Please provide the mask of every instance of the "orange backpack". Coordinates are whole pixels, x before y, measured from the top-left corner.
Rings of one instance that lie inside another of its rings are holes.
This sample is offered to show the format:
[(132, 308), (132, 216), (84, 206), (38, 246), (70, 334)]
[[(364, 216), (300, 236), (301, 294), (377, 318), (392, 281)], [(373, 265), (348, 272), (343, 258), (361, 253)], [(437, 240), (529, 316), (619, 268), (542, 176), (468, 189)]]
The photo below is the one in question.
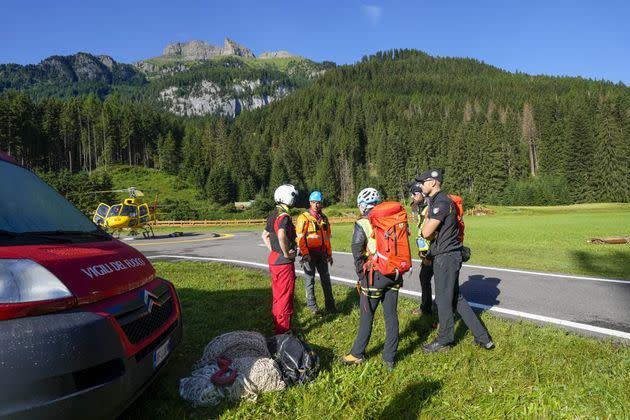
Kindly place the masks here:
[(458, 240), (463, 243), (464, 239), (465, 224), (463, 220), (464, 212), (463, 201), (462, 197), (453, 194), (449, 194), (449, 196), (454, 203), (456, 209), (457, 215), (457, 220), (459, 231)]
[(367, 268), (371, 271), (377, 270), (385, 275), (390, 275), (395, 274), (399, 275), (410, 270), (412, 265), (409, 241), (409, 230), (406, 211), (399, 202), (383, 202), (372, 209), (368, 216), (369, 221), (373, 229), (373, 236), (376, 242), (376, 253), (368, 257)]

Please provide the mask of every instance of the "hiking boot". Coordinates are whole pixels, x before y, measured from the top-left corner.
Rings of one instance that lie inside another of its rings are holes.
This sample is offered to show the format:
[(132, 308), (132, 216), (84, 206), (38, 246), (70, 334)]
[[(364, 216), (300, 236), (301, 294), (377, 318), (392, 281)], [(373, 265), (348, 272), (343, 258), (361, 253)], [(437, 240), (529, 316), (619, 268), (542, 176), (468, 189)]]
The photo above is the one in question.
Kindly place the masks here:
[(492, 350), (495, 346), (495, 345), (492, 340), (489, 341), (485, 343), (483, 343), (474, 339), (473, 342), (473, 344), (486, 350)]
[(422, 347), (424, 352), (428, 353), (443, 352), (448, 351), (451, 347), (451, 343), (447, 344), (443, 344), (439, 343), (436, 339), (432, 342)]
[(364, 358), (362, 357), (357, 357), (351, 354), (347, 354), (344, 356), (340, 357), (341, 364), (342, 363), (346, 365), (356, 365), (360, 364), (364, 362)]

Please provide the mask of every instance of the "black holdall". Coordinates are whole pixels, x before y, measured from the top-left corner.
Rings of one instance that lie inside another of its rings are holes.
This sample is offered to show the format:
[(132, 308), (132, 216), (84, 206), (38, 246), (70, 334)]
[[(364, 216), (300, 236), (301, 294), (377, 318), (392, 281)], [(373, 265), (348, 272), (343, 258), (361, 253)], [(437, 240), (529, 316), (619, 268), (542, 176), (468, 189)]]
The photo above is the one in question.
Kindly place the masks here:
[(461, 250), (462, 262), (467, 262), (471, 257), (471, 250), (469, 247), (463, 246)]
[(278, 364), (282, 372), (284, 381), (289, 385), (310, 382), (316, 378), (319, 368), (319, 357), (303, 339), (289, 332), (271, 337), (268, 341), (268, 346), (273, 358)]

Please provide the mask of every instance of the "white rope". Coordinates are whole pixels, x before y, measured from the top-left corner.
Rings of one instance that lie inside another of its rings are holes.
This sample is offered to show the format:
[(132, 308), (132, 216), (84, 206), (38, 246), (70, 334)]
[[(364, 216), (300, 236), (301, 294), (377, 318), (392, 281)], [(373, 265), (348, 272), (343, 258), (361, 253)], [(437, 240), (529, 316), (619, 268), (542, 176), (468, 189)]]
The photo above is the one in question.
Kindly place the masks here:
[[(236, 331), (216, 337), (206, 346), (202, 357), (194, 366), (191, 376), (180, 380), (180, 393), (181, 397), (196, 406), (217, 405), (224, 399), (228, 401), (237, 401), (243, 398), (254, 402), (260, 393), (285, 389), (286, 385), (282, 378), (281, 371), (269, 353), (265, 337), (258, 333), (245, 331)], [(211, 382), (212, 375), (220, 370), (216, 362), (219, 356), (226, 357), (232, 361), (231, 368), (236, 370), (237, 374), (236, 378), (232, 384), (219, 387)]]

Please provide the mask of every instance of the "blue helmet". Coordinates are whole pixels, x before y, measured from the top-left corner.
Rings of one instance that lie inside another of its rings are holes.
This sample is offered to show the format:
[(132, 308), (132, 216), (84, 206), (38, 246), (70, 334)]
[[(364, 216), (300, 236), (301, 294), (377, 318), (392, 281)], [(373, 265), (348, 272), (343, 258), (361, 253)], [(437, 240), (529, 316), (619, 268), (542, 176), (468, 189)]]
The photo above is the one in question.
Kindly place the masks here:
[(323, 199), (322, 193), (319, 191), (313, 191), (310, 195), (309, 197), (309, 201), (317, 201), (321, 202)]

